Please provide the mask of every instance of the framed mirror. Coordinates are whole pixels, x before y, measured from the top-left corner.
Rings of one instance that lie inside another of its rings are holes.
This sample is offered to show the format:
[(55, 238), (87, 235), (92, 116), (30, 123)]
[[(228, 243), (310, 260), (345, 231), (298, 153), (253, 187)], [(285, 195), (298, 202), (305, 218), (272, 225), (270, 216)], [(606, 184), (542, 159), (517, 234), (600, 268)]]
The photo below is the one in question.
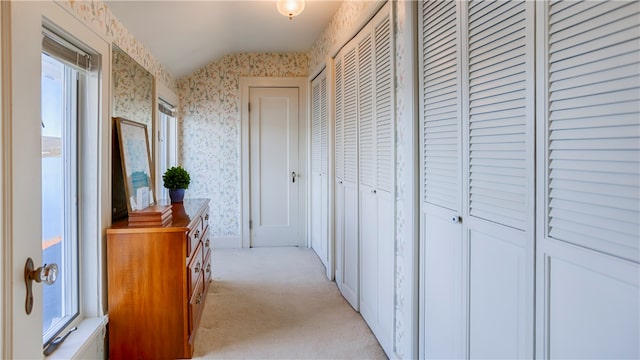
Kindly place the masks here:
[(123, 178), (128, 208), (128, 212), (144, 209), (149, 206), (155, 204), (154, 193), (154, 180), (150, 164), (150, 157), (149, 144), (146, 125), (122, 118), (114, 118), (117, 130)]
[[(154, 147), (153, 137), (154, 111), (154, 76), (133, 59), (125, 51), (112, 44), (112, 118), (121, 118), (146, 126), (146, 139), (150, 153), (149, 160), (149, 174), (153, 179), (154, 171), (153, 161)], [(127, 217), (128, 212), (132, 211), (129, 191), (133, 191), (124, 181), (119, 140), (117, 134), (117, 125), (114, 119), (113, 127), (112, 156), (112, 221)]]

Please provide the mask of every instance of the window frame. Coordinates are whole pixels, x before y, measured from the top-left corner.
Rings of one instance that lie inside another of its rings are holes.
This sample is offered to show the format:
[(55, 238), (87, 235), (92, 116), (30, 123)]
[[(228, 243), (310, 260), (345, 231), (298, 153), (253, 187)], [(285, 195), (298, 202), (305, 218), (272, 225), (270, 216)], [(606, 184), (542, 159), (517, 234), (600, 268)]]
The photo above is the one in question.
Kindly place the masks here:
[[(63, 168), (61, 175), (63, 179), (63, 203), (62, 243), (60, 264), (61, 268), (71, 270), (59, 272), (59, 281), (63, 281), (64, 288), (61, 297), (61, 305), (65, 316), (53, 323), (47, 330), (43, 330), (43, 345), (46, 346), (81, 314), (80, 259), (81, 243), (79, 237), (79, 204), (80, 174), (82, 170), (79, 166), (79, 130), (83, 116), (80, 112), (82, 99), (80, 95), (82, 88), (80, 84), (86, 80), (86, 75), (54, 56), (43, 52), (42, 62), (45, 63), (45, 57), (49, 57), (63, 66), (61, 103), (63, 109), (61, 122), (62, 149), (61, 160)], [(43, 65), (42, 76), (45, 71)]]

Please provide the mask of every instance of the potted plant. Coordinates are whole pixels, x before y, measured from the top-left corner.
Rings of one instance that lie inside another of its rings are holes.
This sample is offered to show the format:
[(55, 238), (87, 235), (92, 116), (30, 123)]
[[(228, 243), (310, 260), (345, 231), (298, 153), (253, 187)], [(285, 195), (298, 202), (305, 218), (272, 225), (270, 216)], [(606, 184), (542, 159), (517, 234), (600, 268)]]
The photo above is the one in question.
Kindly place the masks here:
[(163, 181), (164, 187), (169, 190), (169, 196), (172, 203), (181, 203), (183, 202), (185, 190), (189, 187), (190, 179), (189, 173), (185, 169), (180, 166), (175, 166), (167, 169), (163, 175)]

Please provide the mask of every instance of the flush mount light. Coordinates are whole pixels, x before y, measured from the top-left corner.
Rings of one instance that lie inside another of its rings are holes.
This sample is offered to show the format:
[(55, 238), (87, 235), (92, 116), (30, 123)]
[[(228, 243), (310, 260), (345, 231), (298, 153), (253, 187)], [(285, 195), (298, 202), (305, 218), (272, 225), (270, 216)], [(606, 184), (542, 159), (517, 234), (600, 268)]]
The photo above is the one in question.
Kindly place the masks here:
[(291, 20), (293, 17), (298, 15), (304, 10), (305, 4), (304, 0), (277, 0), (277, 8), (280, 13), (285, 16), (289, 17)]

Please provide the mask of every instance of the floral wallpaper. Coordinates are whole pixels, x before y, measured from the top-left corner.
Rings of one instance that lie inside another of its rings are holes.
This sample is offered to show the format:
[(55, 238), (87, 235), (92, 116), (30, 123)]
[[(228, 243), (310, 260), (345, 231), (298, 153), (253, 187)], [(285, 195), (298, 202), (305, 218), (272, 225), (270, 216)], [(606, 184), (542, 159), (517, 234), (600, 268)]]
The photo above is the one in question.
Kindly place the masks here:
[(349, 36), (354, 34), (352, 32), (366, 14), (373, 8), (379, 5), (379, 1), (355, 0), (345, 0), (332, 19), (327, 27), (320, 36), (314, 43), (309, 52), (310, 61), (309, 68), (311, 74), (320, 69), (325, 64), (325, 58), (334, 46), (342, 46), (349, 40)]
[(100, 35), (119, 47), (150, 72), (158, 78), (158, 80), (177, 93), (176, 80), (172, 74), (158, 61), (153, 56), (141, 42), (137, 40), (111, 12), (106, 4), (98, 0), (65, 0), (58, 3), (65, 5), (70, 11), (74, 15), (85, 23)]
[(414, 45), (412, 6), (412, 1), (398, 1), (394, 3), (395, 22), (396, 106), (396, 238), (395, 315), (395, 328), (394, 351), (398, 358), (417, 358), (418, 354), (415, 351), (417, 345), (413, 339), (414, 321), (418, 318), (416, 298), (419, 290), (413, 285), (417, 283), (415, 276), (417, 267), (415, 260), (418, 249), (415, 239), (416, 233), (413, 213), (417, 210), (414, 200), (417, 196), (413, 185), (416, 177), (415, 158), (415, 140), (413, 135), (415, 130), (413, 106), (414, 99), (414, 61), (411, 56), (411, 49)]
[(306, 53), (250, 53), (227, 55), (184, 78), (178, 81), (179, 106), (178, 113), (180, 163), (190, 172), (192, 181), (187, 192), (187, 197), (203, 197), (210, 198), (212, 204), (210, 216), (210, 222), (215, 245), (219, 247), (237, 246), (240, 235), (241, 196), (240, 159), (241, 155), (240, 132), (240, 98), (239, 79), (244, 76), (261, 77), (293, 77), (308, 76), (308, 57)]
[(113, 51), (112, 70), (112, 117), (120, 117), (137, 122), (147, 126), (147, 135), (149, 138), (149, 144), (152, 144), (152, 119), (154, 99), (153, 98), (153, 78), (150, 73), (143, 68), (130, 57), (120, 49), (114, 47)]

